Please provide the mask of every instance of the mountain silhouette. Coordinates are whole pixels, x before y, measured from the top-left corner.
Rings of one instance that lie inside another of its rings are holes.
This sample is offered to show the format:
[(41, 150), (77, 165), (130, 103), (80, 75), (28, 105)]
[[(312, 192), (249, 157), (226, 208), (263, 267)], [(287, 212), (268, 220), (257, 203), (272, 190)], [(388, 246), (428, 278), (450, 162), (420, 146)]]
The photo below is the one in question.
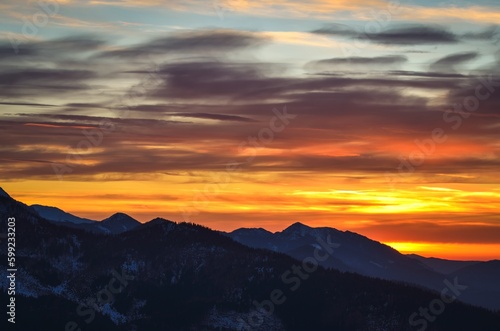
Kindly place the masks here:
[[(453, 261), (419, 258), (402, 254), (396, 250), (386, 245), (350, 231), (340, 231), (336, 229), (327, 227), (311, 227), (298, 222), (283, 230), (273, 233), (263, 229), (241, 228), (225, 234), (235, 240), (250, 247), (270, 250), (286, 254), (300, 260), (312, 255), (318, 244), (318, 238), (327, 238), (338, 245), (327, 260), (320, 262), (323, 267), (330, 268), (345, 272), (352, 272), (371, 277), (414, 284), (438, 291), (442, 290), (442, 280), (448, 275), (461, 275), (461, 273), (444, 272), (443, 270), (457, 271), (469, 265), (474, 271), (486, 262), (479, 262)], [(467, 283), (469, 290), (460, 298), (466, 302), (491, 309), (500, 310), (500, 300), (494, 299), (500, 297), (500, 286), (481, 287), (480, 275), (473, 277), (467, 277)], [(500, 279), (500, 270), (493, 268), (483, 272), (493, 278)]]
[(101, 225), (108, 229), (111, 233), (115, 234), (125, 232), (130, 230), (140, 225), (138, 221), (126, 214), (122, 213), (116, 213), (111, 216), (101, 221)]
[[(421, 307), (426, 307), (438, 297), (439, 293), (402, 283), (382, 280), (313, 265), (311, 258), (305, 262), (272, 250), (251, 248), (232, 239), (227, 235), (193, 223), (178, 223), (158, 218), (120, 233), (96, 233), (47, 220), (26, 205), (6, 196), (0, 196), (0, 218), (16, 217), (16, 262), (18, 266), (16, 300), (18, 319), (16, 323), (19, 330), (32, 330), (41, 326), (48, 330), (79, 328), (83, 330), (265, 330), (287, 331), (312, 330), (404, 330), (415, 330), (408, 318)], [(457, 300), (446, 305), (446, 310), (429, 325), (428, 330), (500, 330), (500, 315), (484, 309), (464, 304)], [(329, 242), (328, 237), (319, 237), (317, 252), (328, 259), (327, 252), (342, 248)], [(7, 272), (4, 267), (0, 271), (0, 301), (7, 302)], [(304, 227), (297, 226), (283, 236), (300, 236)], [(6, 259), (6, 244), (1, 241), (0, 259)], [(6, 232), (6, 222), (1, 222), (0, 233)], [(118, 215), (114, 220), (129, 219), (123, 215)], [(323, 233), (311, 227), (308, 232)]]

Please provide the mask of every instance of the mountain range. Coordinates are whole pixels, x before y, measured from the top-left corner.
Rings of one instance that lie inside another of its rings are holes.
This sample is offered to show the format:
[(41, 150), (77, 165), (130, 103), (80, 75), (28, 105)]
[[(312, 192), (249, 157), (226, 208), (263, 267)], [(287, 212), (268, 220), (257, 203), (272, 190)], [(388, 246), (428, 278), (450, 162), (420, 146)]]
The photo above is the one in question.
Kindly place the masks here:
[(79, 217), (66, 212), (56, 207), (44, 206), (35, 204), (30, 206), (38, 215), (52, 222), (67, 226), (68, 227), (77, 228), (96, 233), (111, 234), (116, 234), (128, 231), (136, 227), (141, 223), (126, 214), (122, 213), (116, 213), (101, 221), (97, 221)]
[[(24, 205), (0, 190), (0, 219), (5, 220), (11, 217), (16, 218), (16, 285), (17, 323), (20, 330), (39, 328), (54, 330), (272, 330), (280, 331), (311, 330), (421, 330), (424, 324), (426, 330), (500, 330), (500, 312), (463, 303), (469, 289), (475, 292), (495, 288), (498, 261), (468, 263), (462, 267), (449, 269), (446, 275), (432, 266), (436, 261), (425, 262), (425, 258), (403, 255), (389, 247), (357, 234), (328, 228), (314, 228), (297, 223), (280, 232), (272, 233), (263, 229), (241, 229), (225, 234), (196, 224), (174, 222), (158, 218), (142, 224), (124, 214), (118, 213), (103, 221), (86, 220), (49, 207)], [(428, 286), (419, 285), (418, 281), (429, 281), (439, 292), (456, 278), (469, 287), (430, 321), (418, 315), (420, 308), (427, 307), (440, 298), (440, 294)], [(0, 271), (0, 299), (7, 303), (7, 271), (3, 267)], [(0, 259), (7, 260), (6, 243), (1, 241)], [(0, 222), (0, 233), (6, 233), (7, 222)], [(481, 280), (481, 287), (471, 284)]]
[(474, 261), (454, 261), (432, 258), (425, 258), (414, 254), (410, 255), (405, 255), (386, 245), (356, 233), (326, 227), (320, 228), (313, 228), (300, 223), (295, 223), (281, 232), (272, 233), (262, 228), (253, 229), (245, 228), (235, 230), (227, 235), (236, 241), (250, 247), (266, 249), (286, 254), (300, 260), (312, 255), (318, 238), (329, 238), (339, 246), (332, 254), (331, 258), (321, 263), (322, 267), (335, 269), (340, 271), (357, 273), (366, 276), (414, 284), (438, 291), (442, 289), (442, 281), (444, 277), (457, 277), (469, 287), (460, 297), (462, 301), (494, 310), (500, 310), (500, 261), (496, 260), (484, 262)]

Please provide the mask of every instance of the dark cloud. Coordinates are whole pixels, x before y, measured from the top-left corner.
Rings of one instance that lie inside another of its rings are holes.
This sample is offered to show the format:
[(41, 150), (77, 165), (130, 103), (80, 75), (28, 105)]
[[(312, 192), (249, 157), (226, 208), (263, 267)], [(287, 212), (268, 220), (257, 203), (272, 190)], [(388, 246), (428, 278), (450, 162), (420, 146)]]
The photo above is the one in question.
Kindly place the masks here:
[(406, 27), (392, 28), (380, 33), (368, 34), (368, 38), (374, 42), (384, 44), (403, 45), (426, 44), (458, 43), (458, 39), (455, 34), (441, 27), (427, 26), (410, 26)]
[(478, 40), (495, 40), (500, 38), (500, 26), (495, 25), (490, 27), (489, 27), (481, 31), (473, 32), (469, 32), (462, 35), (462, 38), (467, 39)]
[(420, 72), (410, 71), (394, 70), (396, 71), (391, 71), (387, 73), (389, 74), (399, 76), (419, 77), (434, 78), (470, 78), (470, 76), (464, 75), (465, 74), (453, 73), (431, 72), (424, 72), (426, 71)]
[[(457, 104), (461, 105), (461, 109), (472, 116), (493, 115), (500, 119), (500, 74), (489, 74), (470, 80), (460, 88), (454, 89), (450, 91), (449, 96), (450, 104)], [(480, 98), (476, 97), (479, 95), (484, 95)], [(467, 111), (467, 109), (475, 109), (472, 111)], [(493, 117), (490, 121), (494, 121)]]
[(459, 53), (446, 56), (438, 60), (431, 64), (430, 70), (436, 72), (456, 72), (457, 70), (456, 66), (458, 66), (472, 60), (476, 59), (480, 54), (476, 52), (462, 52), (464, 53)]
[(85, 52), (94, 51), (100, 49), (108, 44), (109, 42), (102, 38), (98, 36), (94, 35), (75, 35), (71, 36), (65, 37), (35, 43), (35, 46), (40, 49), (47, 52), (57, 53), (62, 52)]
[(390, 55), (392, 56), (369, 57), (361, 57), (339, 58), (335, 58), (316, 61), (313, 63), (322, 64), (359, 64), (378, 65), (382, 65), (407, 62), (407, 57), (399, 55)]
[(96, 77), (97, 76), (94, 72), (87, 70), (76, 70), (54, 69), (28, 69), (26, 70), (22, 70), (4, 71), (0, 77), (0, 85), (8, 85), (10, 86), (15, 85), (41, 83), (60, 83), (80, 81)]
[(378, 70), (376, 69), (388, 70), (395, 66), (399, 66), (408, 61), (407, 56), (397, 55), (387, 55), (389, 56), (369, 57), (355, 57), (333, 58), (309, 62), (305, 66), (306, 70), (319, 71), (330, 71), (334, 70), (339, 71), (362, 70), (364, 68)]
[(199, 98), (218, 98), (233, 99), (245, 94), (268, 87), (279, 85), (289, 80), (281, 78), (268, 77), (274, 70), (272, 64), (238, 63), (233, 63), (214, 61), (200, 61), (196, 62), (181, 62), (169, 64), (164, 66), (158, 71), (157, 75), (163, 79), (165, 83), (154, 94), (156, 97), (169, 99), (176, 98), (189, 98), (195, 96)]
[(27, 106), (46, 107), (54, 107), (57, 105), (47, 104), (36, 103), (22, 102), (0, 102), (0, 105), (17, 106)]
[(190, 118), (209, 119), (223, 121), (227, 121), (248, 122), (256, 122), (256, 121), (250, 118), (240, 116), (232, 115), (217, 114), (203, 113), (171, 113), (170, 115)]
[(75, 53), (79, 56), (86, 53), (96, 51), (103, 47), (108, 43), (103, 39), (94, 35), (75, 35), (50, 40), (25, 42), (13, 46), (9, 41), (0, 42), (0, 59), (18, 61), (21, 57), (24, 61), (27, 58), (33, 60), (38, 59), (53, 60), (68, 57)]
[(182, 32), (166, 37), (157, 39), (135, 46), (129, 47), (119, 50), (104, 52), (99, 55), (101, 57), (121, 57), (126, 58), (150, 55), (187, 53), (192, 55), (197, 53), (205, 55), (208, 53), (222, 54), (226, 52), (244, 49), (251, 47), (255, 47), (267, 41), (269, 39), (256, 33), (250, 32), (230, 30), (201, 30), (197, 31)]
[(68, 103), (64, 106), (72, 108), (80, 108), (78, 109), (85, 108), (103, 108), (107, 107), (103, 104), (101, 103)]
[(442, 27), (437, 26), (415, 25), (407, 25), (396, 27), (392, 27), (381, 32), (377, 33), (370, 33), (344, 25), (335, 24), (330, 26), (312, 31), (314, 33), (328, 35), (338, 36), (365, 41), (370, 41), (374, 43), (393, 45), (437, 44), (450, 43), (456, 43), (460, 40), (457, 35)]
[(39, 54), (38, 49), (32, 45), (27, 46), (23, 47), (22, 52), (19, 52), (19, 48), (17, 52), (16, 53), (16, 48), (12, 47), (14, 46), (7, 42), (4, 42), (0, 43), (0, 58), (3, 62), (10, 59), (14, 60), (18, 60), (22, 57), (27, 56), (34, 56)]
[(329, 35), (345, 37), (350, 38), (357, 38), (359, 37), (364, 33), (358, 29), (358, 30), (350, 26), (343, 24), (333, 23), (335, 24), (330, 24), (322, 28), (311, 31), (312, 33), (325, 35)]
[(0, 76), (0, 96), (12, 98), (18, 97), (25, 98), (31, 98), (41, 96), (45, 96), (49, 93), (65, 93), (85, 90), (89, 88), (86, 84), (90, 79), (98, 77), (98, 73), (88, 70), (54, 69), (30, 68), (15, 70), (4, 70)]

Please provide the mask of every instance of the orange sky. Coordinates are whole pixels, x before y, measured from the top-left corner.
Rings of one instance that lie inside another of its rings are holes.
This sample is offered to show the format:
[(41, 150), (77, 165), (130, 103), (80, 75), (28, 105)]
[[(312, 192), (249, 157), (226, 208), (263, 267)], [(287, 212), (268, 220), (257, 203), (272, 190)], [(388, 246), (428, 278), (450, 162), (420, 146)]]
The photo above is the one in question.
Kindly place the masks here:
[[(279, 231), (291, 223), (299, 221), (312, 226), (327, 226), (356, 232), (390, 245), (404, 253), (411, 253), (452, 259), (483, 260), (498, 258), (500, 245), (497, 240), (500, 202), (500, 190), (494, 185), (449, 184), (445, 185), (404, 185), (405, 189), (390, 190), (378, 178), (372, 178), (369, 182), (352, 179), (340, 179), (335, 176), (324, 176), (319, 184), (312, 175), (303, 174), (288, 182), (286, 174), (232, 175), (226, 185), (221, 182), (202, 183), (203, 174), (197, 174), (198, 181), (191, 177), (161, 176), (154, 181), (76, 182), (59, 182), (55, 184), (45, 181), (6, 182), (3, 187), (15, 198), (29, 204), (35, 203), (56, 206), (80, 216), (101, 220), (118, 211), (126, 212), (143, 222), (159, 216), (176, 221), (190, 221), (206, 225), (217, 230), (231, 231), (239, 227), (264, 227), (272, 231)], [(378, 181), (381, 189), (372, 189)], [(198, 195), (206, 189), (210, 194)]]

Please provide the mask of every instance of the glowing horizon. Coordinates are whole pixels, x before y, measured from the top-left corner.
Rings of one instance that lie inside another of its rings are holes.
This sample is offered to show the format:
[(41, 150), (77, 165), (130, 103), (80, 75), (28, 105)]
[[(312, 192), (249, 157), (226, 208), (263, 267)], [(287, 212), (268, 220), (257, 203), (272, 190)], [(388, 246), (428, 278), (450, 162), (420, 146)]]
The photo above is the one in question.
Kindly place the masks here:
[[(98, 220), (104, 219), (116, 212), (124, 212), (144, 223), (159, 216), (177, 222), (188, 221), (204, 225), (214, 229), (228, 232), (241, 227), (262, 227), (272, 232), (280, 231), (297, 221), (312, 227), (331, 227), (344, 231), (352, 231), (389, 245), (404, 254), (417, 254), (427, 257), (435, 257), (458, 260), (487, 260), (498, 259), (500, 244), (493, 242), (495, 234), (490, 235), (490, 242), (462, 242), (468, 238), (472, 239), (470, 230), (477, 232), (475, 239), (479, 236), (488, 241), (487, 229), (482, 233), (481, 227), (493, 227), (496, 220), (495, 213), (490, 211), (483, 217), (492, 221), (479, 223), (477, 229), (466, 221), (462, 221), (463, 231), (456, 231), (459, 224), (453, 217), (461, 219), (468, 214), (460, 213), (452, 214), (444, 211), (439, 219), (443, 226), (430, 229), (429, 224), (438, 219), (436, 215), (428, 216), (416, 215), (410, 211), (420, 210), (427, 205), (424, 201), (418, 203), (410, 199), (384, 197), (380, 199), (371, 192), (367, 195), (377, 203), (381, 200), (386, 202), (399, 203), (406, 200), (410, 207), (405, 214), (401, 213), (402, 206), (378, 205), (381, 210), (393, 212), (372, 213), (370, 204), (368, 212), (364, 210), (353, 212), (352, 208), (371, 200), (358, 191), (343, 191), (334, 193), (344, 196), (342, 208), (336, 212), (316, 202), (314, 207), (308, 207), (310, 203), (306, 201), (292, 203), (284, 198), (269, 205), (275, 207), (273, 213), (262, 213), (267, 207), (261, 203), (271, 197), (262, 197), (252, 204), (240, 205), (232, 204), (230, 211), (221, 206), (221, 200), (229, 199), (228, 196), (210, 200), (208, 207), (193, 210), (189, 218), (185, 218), (182, 210), (177, 209), (178, 200), (168, 201), (173, 196), (166, 194), (123, 194), (115, 193), (98, 195), (93, 197), (76, 189), (73, 193), (69, 189), (64, 193), (72, 196), (71, 202), (57, 194), (16, 194), (9, 189), (11, 185), (4, 185), (5, 190), (15, 198), (28, 204), (39, 204), (58, 207), (77, 216)], [(316, 199), (333, 192), (306, 192)], [(448, 237), (442, 233), (451, 230), (455, 232), (452, 236), (448, 235), (450, 242), (439, 241)], [(448, 192), (441, 188), (431, 189), (425, 186), (424, 189), (436, 192)], [(294, 192), (288, 196), (304, 195), (305, 192)], [(382, 219), (386, 222), (384, 227), (379, 226)], [(462, 195), (462, 191), (454, 190), (456, 195)], [(421, 241), (426, 235), (431, 241)], [(243, 217), (238, 214), (242, 212), (247, 214)], [(250, 198), (246, 195), (240, 201)], [(470, 195), (482, 195), (476, 192)], [(279, 199), (276, 195), (271, 199)], [(474, 217), (475, 213), (468, 216)], [(393, 241), (400, 239), (405, 241)]]

